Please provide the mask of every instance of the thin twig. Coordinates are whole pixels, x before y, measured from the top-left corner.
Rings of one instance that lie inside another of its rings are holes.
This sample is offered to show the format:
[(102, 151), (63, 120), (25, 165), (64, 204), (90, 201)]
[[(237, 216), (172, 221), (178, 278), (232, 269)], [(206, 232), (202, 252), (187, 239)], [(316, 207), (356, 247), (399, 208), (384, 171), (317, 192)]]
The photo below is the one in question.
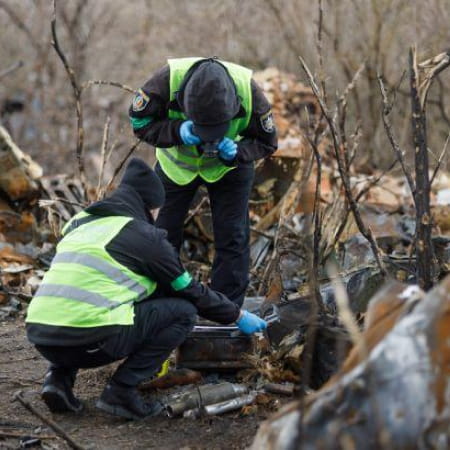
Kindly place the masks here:
[(392, 104), (390, 104), (388, 100), (386, 91), (383, 80), (381, 75), (377, 76), (382, 97), (383, 105), (383, 109), (382, 116), (384, 127), (390, 143), (393, 149), (397, 159), (401, 165), (403, 173), (407, 181), (413, 197), (416, 189), (411, 173), (411, 169), (406, 165), (404, 158), (404, 154), (394, 137), (392, 127), (388, 119), (388, 116), (392, 109)]
[(208, 197), (206, 196), (202, 198), (199, 203), (188, 215), (185, 221), (184, 220), (184, 225), (188, 224), (193, 217), (199, 212), (208, 199)]
[(20, 68), (24, 66), (24, 63), (21, 59), (6, 69), (1, 72), (0, 73), (0, 79), (1, 79), (9, 75)]
[(20, 402), (24, 407), (53, 429), (58, 435), (65, 439), (69, 446), (74, 449), (79, 450), (85, 450), (87, 448), (78, 443), (70, 436), (55, 422), (49, 418), (44, 415), (34, 407), (26, 400), (22, 397), (22, 391), (19, 391), (14, 394), (13, 399)]
[(347, 292), (342, 280), (339, 275), (336, 265), (330, 262), (326, 265), (326, 269), (335, 293), (335, 298), (340, 322), (342, 323), (349, 333), (355, 347), (359, 350), (360, 354), (361, 360), (365, 360), (368, 356), (369, 353), (366, 344), (365, 340), (358, 326), (356, 319), (351, 311)]
[(314, 94), (318, 101), (323, 114), (328, 124), (332, 137), (334, 150), (340, 175), (344, 189), (345, 194), (359, 230), (369, 243), (377, 264), (382, 274), (386, 274), (386, 269), (380, 257), (380, 251), (371, 231), (370, 227), (366, 227), (361, 217), (357, 203), (352, 193), (348, 172), (345, 169), (345, 164), (341, 157), (340, 152), (343, 144), (340, 141), (339, 134), (335, 124), (331, 118), (328, 109), (321, 96), (317, 86), (311, 73), (303, 58), (299, 57), (303, 69), (307, 77)]
[(15, 12), (15, 8), (9, 5), (4, 1), (0, 0), (0, 9), (4, 10), (7, 14), (11, 20), (27, 37), (31, 45), (41, 57), (42, 53), (42, 49), (40, 46), (40, 40), (35, 38), (32, 33), (30, 29)]
[(31, 434), (31, 435), (25, 432), (1, 431), (0, 432), (0, 438), (22, 438), (25, 436), (30, 439), (44, 439), (42, 440), (56, 439), (57, 437), (58, 436), (50, 435), (35, 435)]
[(119, 173), (127, 160), (137, 148), (140, 144), (143, 141), (139, 140), (138, 139), (135, 143), (129, 150), (125, 156), (116, 168), (110, 180), (107, 184), (104, 192), (108, 192), (116, 178)]
[(71, 84), (76, 107), (77, 121), (77, 137), (76, 154), (80, 178), (86, 197), (87, 195), (87, 189), (85, 177), (83, 148), (84, 144), (83, 113), (81, 101), (82, 89), (79, 84), (76, 76), (73, 70), (70, 66), (65, 55), (60, 47), (56, 31), (56, 0), (53, 0), (53, 12), (51, 22), (52, 39), (52, 44), (55, 50), (63, 64)]
[(432, 176), (430, 180), (430, 186), (432, 185), (437, 174), (439, 170), (445, 154), (446, 154), (450, 137), (450, 132), (449, 135), (447, 137), (443, 150), (442, 150), (437, 162), (437, 164), (433, 172)]
[(83, 90), (88, 88), (94, 85), (106, 85), (120, 88), (128, 92), (132, 93), (136, 93), (136, 90), (130, 87), (129, 86), (118, 82), (105, 80), (89, 80), (85, 82), (81, 86)]
[(326, 103), (327, 99), (327, 95), (324, 72), (323, 55), (323, 44), (322, 40), (323, 32), (323, 7), (322, 0), (318, 0), (318, 19), (317, 44), (317, 48), (319, 63), (319, 79), (321, 84), (322, 94)]
[(96, 192), (96, 200), (100, 199), (102, 179), (103, 180), (104, 169), (106, 162), (106, 151), (108, 144), (110, 126), (111, 120), (110, 116), (107, 116), (106, 122), (105, 122), (102, 141), (101, 150), (101, 160), (100, 164), (101, 164), (99, 172), (97, 187)]

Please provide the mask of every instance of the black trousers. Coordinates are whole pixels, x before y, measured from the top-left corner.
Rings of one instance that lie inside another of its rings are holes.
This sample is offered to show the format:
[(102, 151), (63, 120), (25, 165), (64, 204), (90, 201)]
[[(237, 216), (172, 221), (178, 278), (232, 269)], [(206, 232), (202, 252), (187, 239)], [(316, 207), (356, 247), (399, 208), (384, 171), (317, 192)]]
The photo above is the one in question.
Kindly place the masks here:
[(210, 201), (215, 245), (215, 254), (211, 274), (211, 288), (223, 293), (231, 300), (241, 306), (243, 302), (248, 282), (248, 276), (250, 260), (249, 239), (249, 223), (248, 202), (254, 178), (254, 165), (239, 167), (232, 170), (215, 183), (208, 183), (198, 177), (187, 185), (181, 186), (170, 180), (163, 172), (158, 163), (154, 169), (164, 184), (166, 195), (166, 201), (159, 213), (156, 225), (168, 231), (168, 239), (176, 249), (180, 250), (183, 238), (184, 221), (194, 196), (200, 185), (206, 185)]
[(121, 326), (120, 331), (101, 342), (81, 347), (36, 346), (37, 350), (51, 363), (51, 368), (65, 373), (75, 378), (76, 373), (79, 368), (89, 368), (102, 366), (121, 359), (126, 358), (113, 375), (112, 380), (125, 385), (134, 386), (156, 374), (162, 364), (174, 349), (180, 345), (194, 326), (197, 310), (189, 301), (177, 298), (161, 298), (142, 301), (135, 305), (135, 321), (133, 326)]

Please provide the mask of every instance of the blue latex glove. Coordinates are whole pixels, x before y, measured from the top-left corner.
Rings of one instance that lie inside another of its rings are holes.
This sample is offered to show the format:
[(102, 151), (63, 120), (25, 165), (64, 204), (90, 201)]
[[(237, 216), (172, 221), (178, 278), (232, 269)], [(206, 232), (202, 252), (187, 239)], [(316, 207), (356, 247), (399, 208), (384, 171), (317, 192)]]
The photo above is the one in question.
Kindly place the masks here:
[(180, 129), (180, 136), (182, 140), (185, 145), (197, 145), (201, 143), (201, 139), (193, 133), (192, 129), (193, 127), (193, 122), (189, 120), (190, 121), (185, 121), (181, 124)]
[(262, 331), (267, 328), (267, 322), (256, 315), (245, 310), (241, 310), (242, 314), (236, 323), (241, 332), (247, 334), (251, 334)]
[(223, 159), (227, 161), (230, 161), (234, 159), (237, 153), (237, 144), (231, 139), (227, 137), (223, 137), (217, 146), (217, 148), (219, 151), (219, 156)]

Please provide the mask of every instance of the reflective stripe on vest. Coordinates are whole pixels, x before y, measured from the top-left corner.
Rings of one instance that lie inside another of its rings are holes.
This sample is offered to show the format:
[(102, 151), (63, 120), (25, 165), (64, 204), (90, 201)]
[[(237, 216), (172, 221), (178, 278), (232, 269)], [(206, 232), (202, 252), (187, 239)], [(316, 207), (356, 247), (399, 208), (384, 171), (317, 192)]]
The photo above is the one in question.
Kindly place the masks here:
[(113, 309), (121, 305), (121, 303), (114, 302), (98, 294), (71, 286), (55, 284), (43, 284), (36, 293), (35, 297), (62, 297), (96, 306), (102, 308)]
[[(58, 245), (56, 254), (49, 269), (28, 308), (26, 322), (73, 327), (93, 327), (113, 325), (131, 325), (134, 320), (134, 303), (148, 297), (156, 288), (156, 282), (142, 275), (136, 274), (110, 256), (105, 247), (133, 218), (118, 216), (104, 217), (89, 221), (82, 220), (90, 215), (83, 211), (75, 216), (64, 229), (65, 235)], [(81, 223), (78, 227), (71, 229), (71, 224)]]
[[(156, 149), (156, 156), (164, 173), (174, 182), (179, 185), (185, 185), (189, 183), (198, 175), (208, 182), (216, 182), (235, 167), (225, 166), (217, 156), (212, 158), (201, 155), (195, 146), (181, 146)], [(252, 112), (251, 77), (251, 70), (233, 63), (218, 61), (225, 66), (234, 82), (243, 107), (246, 113), (245, 117), (233, 119), (230, 123), (229, 131), (224, 135), (238, 142), (241, 138), (240, 133), (247, 128)], [(203, 58), (180, 58), (168, 60), (170, 68), (170, 101), (175, 100), (175, 94), (179, 89), (186, 74), (192, 66)], [(186, 119), (185, 115), (179, 111), (169, 110), (169, 119)]]
[(140, 300), (147, 296), (147, 289), (136, 281), (132, 279), (120, 270), (107, 262), (91, 255), (73, 252), (63, 252), (56, 255), (52, 263), (63, 263), (61, 262), (79, 264), (96, 269), (97, 270), (109, 278), (135, 292), (139, 295), (138, 300)]

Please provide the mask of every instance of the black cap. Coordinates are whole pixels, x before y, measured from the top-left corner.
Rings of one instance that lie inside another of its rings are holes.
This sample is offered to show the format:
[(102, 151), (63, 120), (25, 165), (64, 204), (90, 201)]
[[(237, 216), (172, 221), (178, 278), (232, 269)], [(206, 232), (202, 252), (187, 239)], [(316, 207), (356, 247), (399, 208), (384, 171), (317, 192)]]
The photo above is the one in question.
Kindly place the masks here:
[(122, 178), (121, 185), (125, 184), (134, 188), (138, 193), (147, 207), (150, 209), (160, 208), (164, 204), (165, 198), (165, 193), (163, 185), (159, 177), (144, 161), (138, 158), (134, 158), (130, 160)]
[(236, 116), (240, 109), (240, 103), (234, 82), (223, 65), (214, 59), (208, 59), (198, 65), (194, 70), (183, 90), (181, 107), (188, 118), (194, 122), (193, 132), (205, 142), (210, 142), (222, 138), (228, 130), (231, 120)]

